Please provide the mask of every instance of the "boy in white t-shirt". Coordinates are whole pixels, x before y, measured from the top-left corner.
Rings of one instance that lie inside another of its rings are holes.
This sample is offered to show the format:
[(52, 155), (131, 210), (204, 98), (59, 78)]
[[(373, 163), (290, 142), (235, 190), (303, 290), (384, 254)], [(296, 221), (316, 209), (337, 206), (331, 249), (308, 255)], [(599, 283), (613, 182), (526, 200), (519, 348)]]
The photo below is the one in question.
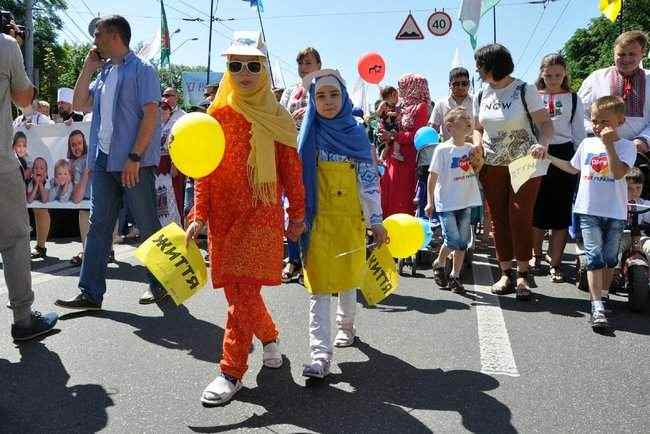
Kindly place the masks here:
[(581, 175), (577, 195), (573, 210), (578, 216), (585, 249), (587, 274), (592, 305), (592, 326), (595, 331), (609, 328), (602, 296), (608, 297), (608, 290), (611, 284), (614, 270), (618, 262), (618, 254), (621, 237), (626, 224), (628, 194), (626, 182), (624, 178), (636, 160), (636, 150), (633, 142), (619, 138), (616, 129), (625, 123), (625, 103), (620, 97), (606, 96), (595, 101), (591, 108), (591, 117), (594, 134), (598, 137), (590, 137), (583, 140), (570, 162), (549, 156), (552, 164), (569, 173)]
[[(433, 265), (435, 282), (441, 287), (448, 287), (452, 292), (463, 293), (464, 288), (459, 278), (465, 253), (471, 237), (471, 208), (482, 205), (478, 182), (477, 174), (483, 164), (482, 153), (471, 145), (465, 142), (465, 138), (473, 128), (470, 114), (462, 107), (451, 109), (444, 117), (445, 126), (451, 135), (451, 139), (437, 146), (434, 152), (429, 170), (428, 187), (427, 195), (428, 199), (425, 209), (427, 216), (431, 217), (435, 206), (442, 229), (444, 241), (438, 256)], [(453, 251), (453, 265), (451, 275), (447, 278), (444, 267), (446, 259)]]

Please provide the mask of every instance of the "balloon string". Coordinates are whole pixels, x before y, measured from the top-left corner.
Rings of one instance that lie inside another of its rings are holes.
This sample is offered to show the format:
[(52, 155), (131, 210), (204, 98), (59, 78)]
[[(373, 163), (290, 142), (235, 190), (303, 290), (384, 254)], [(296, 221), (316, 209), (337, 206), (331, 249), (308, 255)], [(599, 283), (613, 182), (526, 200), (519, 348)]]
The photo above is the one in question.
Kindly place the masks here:
[(362, 247), (356, 249), (341, 253), (335, 256), (335, 258), (343, 257), (344, 256), (360, 251), (364, 250), (367, 248), (373, 247), (377, 244), (376, 243), (372, 243)]

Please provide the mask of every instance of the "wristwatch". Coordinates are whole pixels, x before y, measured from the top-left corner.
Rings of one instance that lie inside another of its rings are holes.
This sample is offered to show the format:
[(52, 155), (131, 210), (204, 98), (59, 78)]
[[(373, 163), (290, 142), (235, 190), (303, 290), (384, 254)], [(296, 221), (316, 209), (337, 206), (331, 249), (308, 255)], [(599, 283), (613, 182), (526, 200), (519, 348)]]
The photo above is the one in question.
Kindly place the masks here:
[(140, 162), (141, 158), (141, 157), (139, 154), (135, 153), (129, 153), (128, 156), (129, 160), (133, 161), (134, 162)]

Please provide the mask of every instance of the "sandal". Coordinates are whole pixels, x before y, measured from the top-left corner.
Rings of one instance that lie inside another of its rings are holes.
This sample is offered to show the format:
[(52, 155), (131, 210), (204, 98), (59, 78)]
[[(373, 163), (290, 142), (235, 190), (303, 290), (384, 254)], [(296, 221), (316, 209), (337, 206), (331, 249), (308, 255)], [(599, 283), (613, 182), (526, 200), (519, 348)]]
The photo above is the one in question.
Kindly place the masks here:
[(433, 276), (434, 280), (437, 285), (442, 289), (447, 287), (448, 285), (448, 277), (444, 267), (437, 267), (434, 269)]
[(288, 262), (282, 272), (282, 283), (290, 283), (299, 276), (301, 272), (301, 268), (299, 265), (292, 262)]
[[(504, 295), (511, 294), (515, 292), (515, 274), (513, 269), (509, 269), (507, 270), (503, 270), (501, 279), (491, 287), (491, 293), (497, 295)], [(506, 277), (505, 282), (503, 277)]]
[(541, 254), (539, 255), (534, 255), (533, 262), (531, 266), (532, 270), (536, 273), (541, 273), (542, 271), (542, 263), (545, 259), (545, 255)]
[(561, 272), (559, 268), (559, 266), (551, 266), (550, 269), (550, 273), (551, 281), (554, 283), (563, 283), (564, 281), (564, 277)]
[(323, 359), (316, 359), (311, 362), (311, 364), (307, 364), (303, 365), (303, 376), (313, 378), (322, 379), (330, 374), (330, 361)]
[(516, 300), (523, 301), (530, 301), (532, 297), (532, 293), (528, 287), (528, 282), (530, 274), (531, 275), (530, 271), (522, 271), (518, 273), (517, 279), (523, 279), (523, 286), (517, 285), (515, 289), (516, 295)]
[(70, 261), (73, 265), (78, 266), (82, 265), (83, 259), (83, 252), (80, 252), (80, 253), (73, 257), (72, 257)]

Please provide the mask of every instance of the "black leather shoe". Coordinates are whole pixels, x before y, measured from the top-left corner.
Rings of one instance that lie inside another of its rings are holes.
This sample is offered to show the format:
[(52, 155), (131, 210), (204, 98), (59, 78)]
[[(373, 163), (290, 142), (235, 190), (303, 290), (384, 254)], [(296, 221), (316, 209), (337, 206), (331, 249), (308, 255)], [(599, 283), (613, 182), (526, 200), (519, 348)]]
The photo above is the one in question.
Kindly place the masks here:
[(55, 303), (56, 306), (62, 307), (70, 309), (81, 310), (101, 310), (101, 303), (97, 303), (91, 300), (84, 294), (80, 293), (79, 295), (72, 299), (68, 300), (64, 300), (58, 299)]
[(146, 305), (155, 303), (159, 303), (165, 300), (170, 295), (163, 289), (159, 289), (160, 293), (155, 295), (149, 290), (144, 292), (139, 299), (139, 304)]
[(37, 246), (35, 246), (30, 255), (31, 259), (43, 259), (47, 258), (47, 249), (43, 247)]

